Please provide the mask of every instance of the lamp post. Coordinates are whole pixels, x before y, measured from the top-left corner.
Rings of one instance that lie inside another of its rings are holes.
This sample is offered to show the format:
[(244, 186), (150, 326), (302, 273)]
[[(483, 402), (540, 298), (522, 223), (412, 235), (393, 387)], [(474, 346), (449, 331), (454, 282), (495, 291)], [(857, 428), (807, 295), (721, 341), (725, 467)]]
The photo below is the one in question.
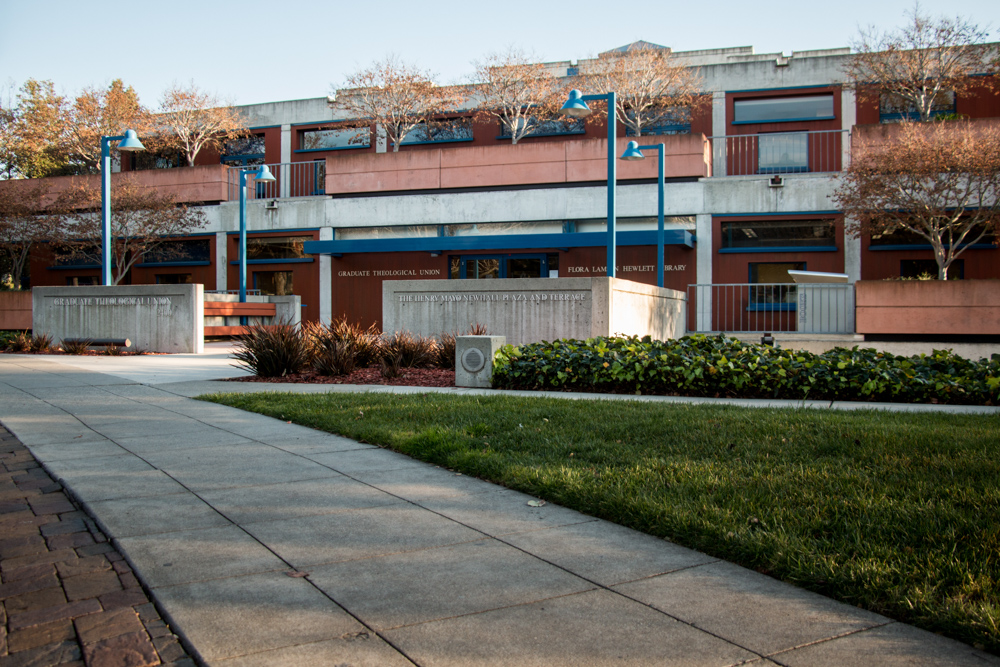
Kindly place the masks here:
[(113, 241), (111, 237), (110, 208), (110, 174), (111, 170), (110, 157), (110, 142), (119, 141), (118, 150), (127, 152), (145, 150), (145, 148), (138, 138), (134, 130), (128, 129), (122, 136), (101, 136), (101, 178), (102, 252), (101, 256), (102, 278), (101, 284), (107, 286), (112, 284), (111, 275), (111, 245)]
[(616, 277), (616, 205), (615, 201), (616, 187), (616, 126), (617, 122), (616, 105), (616, 95), (614, 91), (601, 95), (584, 95), (578, 90), (574, 89), (569, 93), (569, 97), (561, 109), (564, 114), (577, 119), (591, 115), (592, 111), (585, 102), (602, 100), (607, 102), (608, 110), (608, 161), (607, 172), (608, 176), (607, 199), (607, 277)]
[(645, 159), (641, 150), (658, 150), (658, 216), (657, 239), (657, 286), (662, 288), (664, 284), (664, 209), (665, 205), (664, 200), (665, 191), (664, 182), (665, 160), (665, 147), (663, 143), (652, 145), (639, 146), (636, 141), (630, 141), (620, 159), (629, 161)]
[[(246, 302), (247, 247), (246, 235), (247, 177), (252, 175), (257, 182), (275, 182), (274, 178), (266, 164), (255, 168), (240, 168), (240, 179), (239, 258), (239, 300), (241, 304)], [(241, 318), (241, 324), (246, 324), (246, 318)]]

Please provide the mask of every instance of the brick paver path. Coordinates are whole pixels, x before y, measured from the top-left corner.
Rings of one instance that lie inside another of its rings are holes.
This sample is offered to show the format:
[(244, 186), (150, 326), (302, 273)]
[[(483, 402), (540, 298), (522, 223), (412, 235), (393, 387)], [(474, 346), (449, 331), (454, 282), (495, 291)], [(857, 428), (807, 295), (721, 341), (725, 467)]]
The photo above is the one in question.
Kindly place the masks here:
[(87, 515), (81, 511), (16, 438), (0, 426), (0, 664), (4, 667), (71, 665), (138, 667), (165, 664), (181, 667), (195, 665), (177, 639), (158, 614), (127, 563)]

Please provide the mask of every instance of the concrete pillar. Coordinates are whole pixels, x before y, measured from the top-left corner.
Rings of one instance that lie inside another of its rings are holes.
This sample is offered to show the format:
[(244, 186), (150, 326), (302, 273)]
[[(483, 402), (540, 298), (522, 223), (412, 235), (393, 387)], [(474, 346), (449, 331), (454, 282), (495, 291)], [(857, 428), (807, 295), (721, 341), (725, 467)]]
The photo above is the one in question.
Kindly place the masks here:
[[(856, 96), (853, 90), (843, 89), (841, 96), (841, 107), (842, 129), (851, 131), (857, 120), (857, 115)], [(842, 169), (846, 169), (850, 162), (851, 138), (850, 134), (845, 134), (842, 141), (842, 152), (841, 161)]]
[(226, 232), (216, 232), (215, 262), (216, 272), (216, 283), (215, 290), (221, 291), (228, 289), (227, 285), (228, 267), (228, 259), (227, 252), (228, 248)]
[(291, 162), (292, 148), (292, 133), (290, 124), (283, 124), (281, 127), (281, 161), (282, 165), (279, 170), (279, 173), (274, 175), (279, 179), (279, 197), (286, 198), (290, 196), (290, 184), (291, 180), (288, 166)]
[[(332, 318), (332, 257), (327, 254), (319, 254), (319, 315), (321, 323), (328, 324)], [(324, 241), (334, 240), (334, 229), (330, 227), (322, 227), (319, 231), (319, 240)]]
[[(712, 214), (698, 214), (696, 218), (696, 282), (702, 286), (689, 293), (689, 299), (694, 298), (696, 311), (695, 323), (698, 331), (712, 331), (712, 290), (710, 286), (713, 281), (712, 222)], [(691, 308), (693, 304), (689, 303), (687, 307)]]
[(861, 238), (853, 238), (846, 230), (850, 221), (845, 215), (844, 250), (844, 271), (848, 276), (848, 282), (853, 283), (861, 279)]
[(726, 176), (726, 141), (725, 137), (727, 129), (726, 118), (726, 93), (722, 91), (715, 91), (712, 97), (712, 133), (715, 138), (712, 144), (713, 176)]
[(388, 143), (386, 131), (380, 124), (376, 128), (376, 153), (386, 153)]

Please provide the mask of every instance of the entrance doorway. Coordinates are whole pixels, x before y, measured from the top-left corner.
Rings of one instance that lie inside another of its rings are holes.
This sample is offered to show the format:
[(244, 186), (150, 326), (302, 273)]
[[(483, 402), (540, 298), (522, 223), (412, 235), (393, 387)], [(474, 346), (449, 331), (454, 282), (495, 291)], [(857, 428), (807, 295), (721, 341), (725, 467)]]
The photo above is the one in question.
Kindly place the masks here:
[(558, 253), (546, 254), (507, 254), (454, 256), (450, 258), (450, 278), (455, 279), (485, 279), (530, 278), (550, 277), (553, 271), (558, 271)]

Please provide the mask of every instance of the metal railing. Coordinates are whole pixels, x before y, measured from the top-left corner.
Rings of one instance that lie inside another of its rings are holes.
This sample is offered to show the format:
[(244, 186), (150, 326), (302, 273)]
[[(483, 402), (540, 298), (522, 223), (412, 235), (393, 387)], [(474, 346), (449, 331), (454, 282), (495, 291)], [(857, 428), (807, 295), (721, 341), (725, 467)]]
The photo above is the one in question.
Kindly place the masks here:
[[(276, 180), (272, 182), (257, 182), (248, 177), (247, 199), (273, 199), (325, 195), (325, 159), (308, 162), (275, 163), (267, 165)], [(239, 197), (239, 172), (246, 167), (230, 167), (228, 174), (228, 201), (236, 201)]]
[(688, 331), (695, 333), (723, 332), (730, 333), (789, 332), (825, 334), (851, 334), (855, 333), (854, 284), (828, 284), (747, 283), (743, 284), (696, 284), (688, 286)]
[(712, 152), (712, 176), (777, 175), (801, 173), (839, 172), (848, 163), (850, 146), (850, 130), (825, 130), (820, 131), (782, 132), (719, 136), (710, 137)]

